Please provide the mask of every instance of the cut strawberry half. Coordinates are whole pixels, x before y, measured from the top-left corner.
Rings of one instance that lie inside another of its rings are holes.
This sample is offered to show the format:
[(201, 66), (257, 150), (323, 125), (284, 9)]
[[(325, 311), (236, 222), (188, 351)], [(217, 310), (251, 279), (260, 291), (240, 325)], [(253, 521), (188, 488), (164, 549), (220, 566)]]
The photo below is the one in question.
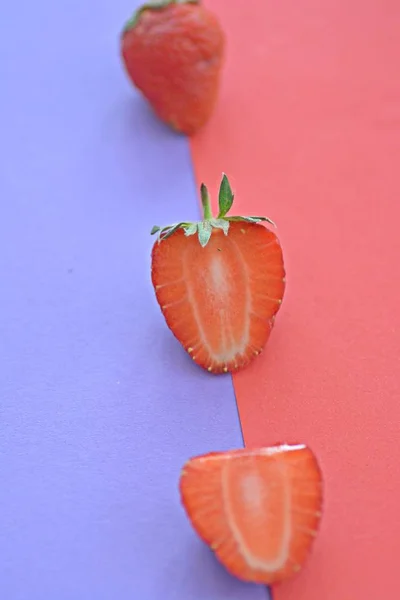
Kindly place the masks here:
[(212, 216), (207, 188), (202, 184), (201, 193), (205, 219), (196, 223), (183, 222), (162, 228), (155, 226), (151, 232), (160, 234), (152, 249), (152, 279), (157, 299), (168, 326), (195, 362), (210, 372), (219, 373), (236, 371), (248, 365), (263, 349), (270, 335), (275, 316), (281, 305), (285, 288), (285, 273), (281, 246), (276, 235), (262, 223), (273, 223), (266, 217), (227, 216), (234, 199), (227, 177), (223, 175), (219, 195), (219, 213), (217, 219)]
[(207, 543), (230, 573), (243, 580), (267, 585), (285, 580), (295, 575), (301, 568), (309, 552), (320, 522), (322, 502), (322, 478), (315, 456), (306, 446), (280, 446), (255, 450), (241, 450), (208, 454), (191, 459), (183, 468), (180, 480), (180, 490), (183, 505), (194, 528), (203, 541)]

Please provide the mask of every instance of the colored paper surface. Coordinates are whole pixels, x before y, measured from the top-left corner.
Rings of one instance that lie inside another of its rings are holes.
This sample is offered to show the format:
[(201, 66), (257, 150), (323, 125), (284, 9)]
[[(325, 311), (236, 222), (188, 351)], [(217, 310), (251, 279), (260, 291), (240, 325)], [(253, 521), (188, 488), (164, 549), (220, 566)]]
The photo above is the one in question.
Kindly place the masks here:
[(398, 171), (400, 160), (400, 4), (394, 0), (302, 0), (230, 2), (208, 0), (207, 5), (220, 15), (227, 31), (229, 53), (219, 105), (209, 126), (191, 142), (197, 180), (207, 182), (215, 195), (222, 171), (227, 172), (236, 193), (236, 214), (268, 214), (277, 224), (286, 259), (287, 292), (266, 352), (247, 369), (233, 377), (246, 445), (253, 446), (285, 441), (308, 443), (318, 455), (325, 479), (325, 512), (312, 557), (299, 577), (274, 589), (273, 600), (369, 600), (400, 596), (397, 560), (400, 550), (400, 486), (398, 444), (400, 437), (400, 289), (398, 271), (400, 252), (400, 182)]
[(197, 196), (187, 140), (160, 126), (126, 80), (118, 57), (118, 33), (137, 2), (41, 1), (33, 3), (6, 3), (2, 10), (0, 44), (0, 214), (0, 599), (14, 600), (266, 600), (265, 590), (230, 578), (192, 531), (179, 501), (177, 485), (181, 466), (191, 455), (243, 445), (231, 377), (213, 378), (194, 365), (167, 329), (154, 297), (150, 279), (151, 226), (198, 216)]

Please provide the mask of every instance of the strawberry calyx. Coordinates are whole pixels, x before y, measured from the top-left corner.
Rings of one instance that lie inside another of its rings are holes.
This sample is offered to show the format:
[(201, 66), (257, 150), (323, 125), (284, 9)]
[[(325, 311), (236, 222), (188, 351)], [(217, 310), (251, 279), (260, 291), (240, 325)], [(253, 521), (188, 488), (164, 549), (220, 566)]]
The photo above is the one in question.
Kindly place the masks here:
[(137, 9), (130, 19), (127, 21), (123, 30), (123, 34), (135, 27), (144, 11), (149, 10), (158, 10), (163, 9), (170, 5), (177, 4), (199, 4), (200, 0), (149, 0), (147, 2)]
[(207, 187), (202, 183), (200, 189), (203, 211), (203, 220), (195, 222), (181, 222), (162, 227), (158, 226), (154, 226), (151, 231), (151, 235), (158, 234), (158, 242), (165, 240), (178, 230), (182, 229), (186, 236), (197, 235), (201, 246), (205, 248), (211, 237), (213, 229), (221, 229), (225, 235), (228, 235), (230, 224), (232, 222), (244, 222), (255, 223), (266, 222), (274, 226), (274, 222), (269, 218), (262, 216), (227, 216), (233, 204), (234, 196), (227, 176), (223, 174), (219, 192), (219, 211), (217, 217), (214, 217), (211, 209), (210, 198)]

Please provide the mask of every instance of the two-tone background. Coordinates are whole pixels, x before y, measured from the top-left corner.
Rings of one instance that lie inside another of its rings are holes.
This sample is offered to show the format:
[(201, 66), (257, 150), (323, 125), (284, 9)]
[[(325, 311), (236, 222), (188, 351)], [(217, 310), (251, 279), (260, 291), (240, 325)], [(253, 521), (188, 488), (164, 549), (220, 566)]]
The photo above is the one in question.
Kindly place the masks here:
[[(176, 494), (180, 467), (193, 454), (242, 446), (265, 444), (305, 441), (318, 454), (326, 479), (326, 512), (313, 554), (301, 576), (274, 591), (274, 600), (372, 600), (399, 596), (398, 561), (400, 549), (400, 402), (399, 168), (400, 158), (400, 4), (395, 0), (207, 0), (223, 21), (228, 37), (228, 57), (218, 106), (208, 127), (190, 142), (157, 122), (123, 75), (118, 53), (118, 33), (138, 1), (24, 0), (3, 5), (0, 26), (0, 599), (10, 600), (267, 600), (267, 590), (240, 583), (227, 575), (192, 533)], [(203, 180), (215, 195), (222, 171), (227, 172), (236, 193), (236, 212), (268, 215), (276, 222), (286, 257), (287, 293), (266, 352), (247, 370), (235, 376), (210, 376), (191, 363), (167, 329), (154, 298), (150, 280), (151, 226), (199, 216), (198, 185)]]

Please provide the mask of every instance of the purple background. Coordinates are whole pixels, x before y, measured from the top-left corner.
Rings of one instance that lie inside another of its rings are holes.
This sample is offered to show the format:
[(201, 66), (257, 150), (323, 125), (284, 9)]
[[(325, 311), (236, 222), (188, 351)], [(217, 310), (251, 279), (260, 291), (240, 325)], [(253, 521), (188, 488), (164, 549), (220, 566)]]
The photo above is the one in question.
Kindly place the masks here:
[(119, 0), (115, 9), (109, 0), (5, 3), (0, 24), (0, 149), (0, 475), (0, 598), (7, 600), (266, 600), (265, 589), (236, 582), (221, 568), (191, 530), (178, 500), (177, 485), (181, 464), (192, 454), (242, 445), (231, 377), (211, 377), (192, 364), (165, 326), (149, 280), (150, 226), (198, 216), (197, 198), (187, 140), (173, 134), (156, 121), (126, 81), (118, 56), (118, 32), (136, 3)]

